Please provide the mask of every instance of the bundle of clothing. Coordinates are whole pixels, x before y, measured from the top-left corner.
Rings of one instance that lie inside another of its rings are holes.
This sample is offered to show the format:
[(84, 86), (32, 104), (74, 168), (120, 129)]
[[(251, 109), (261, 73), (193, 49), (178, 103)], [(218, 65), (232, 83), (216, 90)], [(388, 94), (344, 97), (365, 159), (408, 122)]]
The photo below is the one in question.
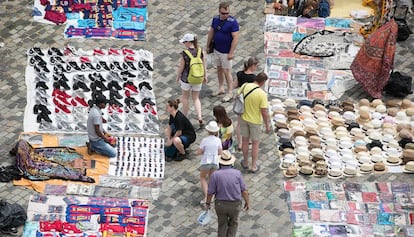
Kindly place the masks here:
[(16, 167), (20, 170), (24, 177), (30, 180), (41, 180), (58, 179), (78, 181), (92, 183), (96, 182), (93, 178), (86, 176), (86, 166), (82, 155), (77, 152), (72, 148), (66, 147), (51, 147), (33, 148), (26, 140), (19, 140), (11, 152), (11, 154), (16, 154)]

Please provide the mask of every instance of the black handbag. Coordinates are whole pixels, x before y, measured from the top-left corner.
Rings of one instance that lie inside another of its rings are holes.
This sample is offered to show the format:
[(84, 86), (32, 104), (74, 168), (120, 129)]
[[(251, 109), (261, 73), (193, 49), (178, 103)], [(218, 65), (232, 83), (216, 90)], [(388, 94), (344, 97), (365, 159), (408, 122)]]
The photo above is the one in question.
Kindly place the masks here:
[(212, 39), (209, 45), (208, 44), (207, 54), (210, 54), (214, 52), (215, 45), (213, 40)]

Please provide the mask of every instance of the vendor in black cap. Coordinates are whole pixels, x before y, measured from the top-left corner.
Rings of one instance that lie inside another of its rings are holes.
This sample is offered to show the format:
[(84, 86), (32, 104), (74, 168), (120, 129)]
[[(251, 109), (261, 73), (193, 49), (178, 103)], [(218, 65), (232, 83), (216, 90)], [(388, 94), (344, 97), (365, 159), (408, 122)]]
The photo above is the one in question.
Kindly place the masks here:
[(87, 129), (89, 140), (87, 143), (88, 153), (90, 156), (94, 152), (107, 156), (110, 158), (116, 157), (116, 150), (111, 144), (111, 140), (106, 134), (103, 128), (103, 123), (107, 121), (102, 117), (102, 109), (105, 108), (108, 101), (104, 96), (100, 96), (94, 99), (94, 103), (89, 112), (87, 123)]

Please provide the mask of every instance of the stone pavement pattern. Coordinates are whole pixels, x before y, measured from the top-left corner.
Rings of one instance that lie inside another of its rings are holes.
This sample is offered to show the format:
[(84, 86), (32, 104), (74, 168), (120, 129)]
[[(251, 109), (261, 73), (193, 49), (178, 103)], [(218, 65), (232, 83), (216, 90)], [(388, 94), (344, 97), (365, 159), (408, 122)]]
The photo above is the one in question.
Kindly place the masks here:
[[(23, 119), (26, 102), (25, 69), (27, 60), (25, 51), (34, 46), (42, 48), (56, 47), (61, 48), (67, 43), (77, 48), (88, 50), (98, 47), (105, 49), (111, 47), (116, 48), (129, 47), (137, 49), (141, 48), (151, 51), (154, 55), (154, 85), (160, 118), (166, 124), (167, 115), (165, 111), (166, 101), (171, 98), (178, 98), (180, 94), (179, 85), (174, 83), (175, 74), (178, 63), (179, 53), (183, 47), (178, 41), (183, 34), (190, 32), (198, 34), (201, 47), (205, 46), (206, 36), (212, 17), (217, 13), (219, 1), (149, 0), (149, 18), (147, 28), (147, 42), (140, 42), (111, 40), (67, 39), (63, 37), (64, 26), (49, 25), (33, 22), (30, 16), (33, 0), (0, 0), (0, 43), (4, 43), (4, 47), (0, 48), (0, 104), (2, 113), (0, 115), (0, 140), (1, 148), (0, 165), (10, 164), (13, 160), (7, 155), (23, 127)], [(198, 158), (193, 154), (200, 140), (207, 133), (201, 131), (196, 142), (191, 148), (190, 160), (168, 163), (159, 200), (155, 201), (150, 211), (148, 236), (216, 236), (216, 216), (208, 227), (197, 226), (196, 219), (201, 210), (199, 203), (202, 197), (199, 185)], [(264, 135), (261, 144), (259, 163), (263, 169), (257, 174), (244, 174), (251, 200), (251, 210), (241, 213), (238, 236), (291, 236), (292, 231), (282, 186), (284, 178), (278, 165), (274, 135)], [(262, 12), (263, 8), (263, 1), (239, 0), (232, 1), (231, 14), (236, 16), (240, 24), (241, 33), (234, 63), (234, 72), (241, 70), (245, 59), (252, 55), (257, 56), (261, 62), (260, 68), (264, 70), (263, 35), (263, 28), (265, 17)], [(396, 70), (412, 74), (414, 67), (414, 43), (412, 35), (406, 42), (398, 44), (395, 66)], [(223, 103), (210, 95), (217, 87), (217, 78), (213, 69), (209, 69), (209, 83), (203, 89), (201, 95), (203, 114), (205, 121), (212, 119), (212, 107)], [(32, 190), (14, 186), (10, 183), (0, 183), (0, 198), (12, 202), (16, 202), (26, 208)], [(414, 177), (406, 174), (389, 174), (380, 176), (374, 175), (350, 179), (354, 181), (391, 181), (412, 182)], [(352, 99), (358, 99), (368, 96), (357, 86), (344, 95)], [(196, 118), (192, 110), (191, 121), (197, 126)], [(229, 111), (231, 106), (228, 102), (225, 106)], [(319, 181), (315, 178), (306, 178), (306, 180)], [(238, 160), (235, 167), (241, 169)], [(296, 180), (305, 180), (302, 176)], [(239, 152), (236, 157), (242, 158)]]

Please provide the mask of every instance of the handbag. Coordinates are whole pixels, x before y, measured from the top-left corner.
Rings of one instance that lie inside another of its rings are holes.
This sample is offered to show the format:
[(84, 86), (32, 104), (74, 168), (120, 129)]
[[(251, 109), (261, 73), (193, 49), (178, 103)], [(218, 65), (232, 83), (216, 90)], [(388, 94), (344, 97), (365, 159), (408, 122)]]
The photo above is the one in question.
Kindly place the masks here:
[(233, 106), (233, 112), (238, 115), (242, 115), (244, 112), (244, 102), (247, 96), (251, 93), (256, 89), (260, 87), (256, 87), (251, 90), (250, 90), (245, 96), (243, 91), (246, 85), (246, 83), (242, 88), (240, 94), (236, 95), (235, 100)]

